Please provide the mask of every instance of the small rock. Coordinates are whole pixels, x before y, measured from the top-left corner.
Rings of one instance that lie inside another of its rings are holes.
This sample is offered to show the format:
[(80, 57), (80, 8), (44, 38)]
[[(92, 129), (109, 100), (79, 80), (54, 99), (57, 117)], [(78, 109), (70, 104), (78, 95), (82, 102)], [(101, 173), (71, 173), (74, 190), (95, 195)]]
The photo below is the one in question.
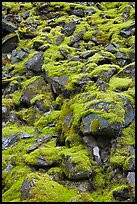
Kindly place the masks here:
[(21, 136), (22, 139), (26, 138), (24, 139), (29, 138), (30, 138), (34, 136), (35, 135), (31, 135), (26, 132), (22, 132), (20, 136)]
[(16, 56), (17, 58), (18, 59), (22, 61), (28, 54), (26, 52), (22, 51), (21, 51), (19, 52), (18, 52)]
[(68, 45), (71, 46), (75, 43), (82, 39), (84, 33), (82, 32), (84, 31), (80, 31), (78, 34), (71, 38), (71, 39)]
[(114, 53), (116, 52), (116, 48), (113, 44), (109, 44), (106, 49), (108, 51)]
[(55, 41), (56, 46), (57, 45), (61, 44), (64, 40), (64, 36), (59, 36)]
[(82, 8), (76, 8), (78, 9), (74, 9), (72, 12), (72, 14), (73, 14), (79, 17), (84, 17), (85, 16), (84, 11), (84, 9)]
[(43, 45), (43, 42), (39, 41), (34, 41), (33, 45), (33, 49), (38, 50), (39, 47)]
[(11, 32), (11, 33), (15, 31), (17, 28), (14, 24), (4, 19), (2, 19), (2, 29), (5, 29), (7, 31)]
[(16, 134), (12, 136), (7, 136), (3, 138), (2, 139), (2, 150), (4, 150), (8, 148), (10, 146), (15, 146), (16, 144), (20, 139), (18, 135), (19, 134)]
[(135, 172), (128, 172), (127, 178), (127, 182), (130, 184), (135, 184)]
[(85, 59), (89, 57), (92, 57), (96, 52), (96, 50), (92, 50), (90, 51), (85, 52), (79, 56), (83, 58)]
[(20, 187), (21, 196), (24, 200), (30, 198), (30, 193), (32, 186), (33, 188), (33, 183), (28, 181), (29, 180), (25, 179), (22, 184), (21, 189)]
[(26, 68), (29, 70), (31, 70), (35, 72), (40, 72), (44, 61), (43, 53), (44, 54), (41, 50), (38, 54), (36, 54), (25, 63)]
[(68, 36), (72, 35), (76, 28), (76, 23), (74, 21), (72, 22), (67, 23), (64, 27), (63, 33), (67, 36)]
[(6, 38), (6, 40), (5, 38), (2, 42), (2, 53), (9, 53), (10, 52), (17, 47), (18, 40), (18, 36), (15, 34), (11, 35), (7, 35)]
[(86, 8), (86, 15), (88, 16), (93, 14), (97, 12), (92, 8), (88, 8), (87, 10)]
[(129, 197), (130, 199), (130, 194), (128, 189), (126, 188), (123, 190), (118, 190), (113, 192), (113, 196), (114, 196), (116, 200), (123, 201), (128, 199)]

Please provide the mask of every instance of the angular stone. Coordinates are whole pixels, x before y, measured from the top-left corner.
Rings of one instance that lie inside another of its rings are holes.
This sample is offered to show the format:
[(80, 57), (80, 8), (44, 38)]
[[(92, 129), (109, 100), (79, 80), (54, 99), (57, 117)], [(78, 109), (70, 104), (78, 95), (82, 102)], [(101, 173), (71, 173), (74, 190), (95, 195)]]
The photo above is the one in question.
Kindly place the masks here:
[(85, 16), (84, 11), (84, 9), (82, 8), (76, 8), (78, 9), (74, 9), (72, 12), (72, 14), (73, 14), (79, 17), (84, 17)]
[(18, 36), (15, 34), (10, 35), (12, 34), (7, 35), (6, 37), (2, 42), (2, 53), (9, 53), (10, 52), (17, 47), (18, 40)]
[(40, 52), (36, 54), (25, 63), (26, 68), (29, 70), (31, 70), (35, 72), (41, 72), (41, 69), (44, 61), (44, 57), (43, 56), (44, 52), (40, 51)]
[(135, 117), (135, 113), (133, 108), (129, 101), (127, 100), (126, 100), (123, 105), (125, 110), (124, 118), (125, 122), (125, 127), (127, 127), (132, 121)]
[(14, 24), (4, 19), (2, 19), (2, 29), (5, 29), (7, 31), (11, 32), (11, 33), (15, 31), (17, 28)]
[(106, 49), (108, 51), (114, 53), (116, 52), (116, 48), (113, 44), (109, 44)]
[(85, 52), (79, 56), (83, 58), (85, 59), (89, 57), (91, 57), (98, 51), (94, 50), (92, 50), (90, 51)]
[(69, 41), (68, 45), (71, 46), (75, 43), (82, 39), (84, 33), (82, 32), (84, 31), (80, 31), (78, 34), (71, 38), (70, 43)]
[(127, 182), (130, 184), (135, 184), (135, 172), (128, 172), (127, 178)]
[(92, 8), (88, 8), (87, 10), (86, 8), (86, 15), (88, 16), (93, 14), (97, 12)]
[(26, 132), (22, 132), (20, 136), (22, 139), (26, 138), (24, 139), (29, 138), (30, 138), (34, 136), (35, 135), (31, 135)]
[(116, 200), (123, 201), (128, 199), (129, 197), (130, 199), (130, 193), (128, 189), (126, 188), (122, 190), (118, 190), (113, 192), (113, 196), (114, 196)]
[(126, 54), (124, 52), (118, 51), (116, 54), (116, 58), (119, 59), (125, 59), (126, 61), (127, 57)]
[(64, 36), (59, 36), (55, 41), (56, 46), (57, 45), (61, 44), (64, 40)]
[(68, 36), (72, 35), (76, 28), (76, 23), (74, 22), (71, 22), (67, 23), (64, 27), (63, 33), (67, 36)]
[(2, 139), (2, 150), (4, 150), (8, 148), (10, 146), (15, 146), (16, 144), (20, 139), (19, 135), (17, 134), (16, 134), (12, 136), (7, 136), (3, 138)]
[(25, 179), (22, 184), (21, 189), (20, 187), (21, 196), (24, 200), (30, 198), (30, 193), (32, 186), (33, 188), (33, 183), (28, 181), (29, 180)]

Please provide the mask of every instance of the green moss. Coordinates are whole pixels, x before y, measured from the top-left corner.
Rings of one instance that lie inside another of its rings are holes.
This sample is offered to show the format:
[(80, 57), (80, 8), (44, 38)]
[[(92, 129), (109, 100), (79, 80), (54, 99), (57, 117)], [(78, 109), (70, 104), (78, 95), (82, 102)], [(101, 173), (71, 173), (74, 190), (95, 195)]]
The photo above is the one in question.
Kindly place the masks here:
[(31, 180), (30, 181), (34, 180), (34, 183), (35, 187), (33, 187), (31, 191), (31, 195), (30, 199), (26, 199), (25, 202), (61, 202), (69, 202), (69, 201), (72, 197), (76, 195), (76, 190), (74, 190), (68, 189), (64, 187), (56, 182), (51, 180), (51, 178), (46, 174), (39, 173), (35, 172), (36, 173), (32, 173), (27, 176), (27, 179)]
[(128, 78), (123, 78), (115, 77), (115, 76), (111, 78), (109, 82), (110, 87), (109, 88), (109, 89), (114, 90), (119, 90), (126, 89), (131, 86), (132, 86), (132, 79)]
[(10, 202), (11, 200), (18, 199), (20, 200), (21, 192), (20, 194), (20, 189), (22, 185), (22, 183), (26, 176), (30, 171), (30, 168), (22, 166), (16, 166), (18, 167), (14, 167), (7, 176), (5, 180), (5, 191), (2, 196), (2, 201), (5, 202)]
[(46, 158), (45, 159), (49, 166), (50, 165), (52, 164), (52, 160), (56, 165), (60, 162), (61, 158), (59, 155), (59, 153), (61, 150), (61, 148), (57, 148), (53, 146), (49, 146), (48, 148), (48, 146), (44, 148), (37, 149), (29, 154), (30, 155), (26, 156), (26, 162), (29, 164), (33, 165), (37, 165), (37, 159), (42, 156)]
[(126, 158), (125, 156), (114, 156), (116, 155), (110, 157), (110, 162), (115, 166), (122, 166), (123, 165)]
[(36, 80), (42, 78), (39, 76), (36, 76), (32, 77), (30, 79), (24, 80), (21, 84), (21, 85), (23, 89), (29, 85), (34, 83)]
[(130, 125), (126, 128), (123, 129), (122, 133), (123, 133), (120, 139), (121, 143), (121, 144), (126, 145), (131, 145), (135, 146), (135, 121), (133, 120)]
[(35, 130), (34, 127), (30, 126), (26, 126), (15, 124), (10, 124), (2, 128), (2, 135), (3, 137), (11, 135), (18, 133), (21, 133), (25, 131), (26, 132), (29, 134), (33, 134)]
[(124, 168), (122, 169), (127, 171), (129, 168), (129, 162), (131, 158), (135, 158), (135, 154), (130, 156), (125, 160), (123, 167)]
[(73, 197), (72, 196), (71, 202), (94, 202), (94, 200), (90, 194), (88, 193), (82, 192), (84, 193), (81, 193)]
[(41, 117), (39, 120), (34, 123), (34, 127), (42, 128), (48, 125), (49, 124), (54, 122), (54, 123), (58, 120), (60, 113), (60, 111), (58, 110), (54, 111), (52, 111), (47, 113), (46, 115)]
[(15, 105), (19, 105), (20, 103), (20, 98), (22, 94), (22, 90), (18, 90), (16, 91), (12, 94), (13, 104)]
[(90, 126), (90, 130), (92, 133), (96, 132), (96, 130), (100, 127), (100, 123), (99, 119), (96, 119), (92, 121)]

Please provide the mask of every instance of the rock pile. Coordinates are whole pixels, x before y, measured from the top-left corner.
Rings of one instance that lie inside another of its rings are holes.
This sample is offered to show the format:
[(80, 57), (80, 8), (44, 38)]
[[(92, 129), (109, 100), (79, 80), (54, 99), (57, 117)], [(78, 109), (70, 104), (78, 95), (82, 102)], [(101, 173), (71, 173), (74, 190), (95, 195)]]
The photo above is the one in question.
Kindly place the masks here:
[(135, 7), (134, 2), (2, 2), (2, 9), (2, 132), (2, 196), (3, 202), (120, 202), (135, 202), (135, 101)]

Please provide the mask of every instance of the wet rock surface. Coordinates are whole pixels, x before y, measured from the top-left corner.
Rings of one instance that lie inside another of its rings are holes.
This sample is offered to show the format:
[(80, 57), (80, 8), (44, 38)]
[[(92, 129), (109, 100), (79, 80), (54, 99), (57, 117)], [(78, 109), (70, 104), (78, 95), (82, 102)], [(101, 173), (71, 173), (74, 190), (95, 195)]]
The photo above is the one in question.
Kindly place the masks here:
[(2, 202), (135, 202), (135, 197), (135, 2), (2, 2)]

